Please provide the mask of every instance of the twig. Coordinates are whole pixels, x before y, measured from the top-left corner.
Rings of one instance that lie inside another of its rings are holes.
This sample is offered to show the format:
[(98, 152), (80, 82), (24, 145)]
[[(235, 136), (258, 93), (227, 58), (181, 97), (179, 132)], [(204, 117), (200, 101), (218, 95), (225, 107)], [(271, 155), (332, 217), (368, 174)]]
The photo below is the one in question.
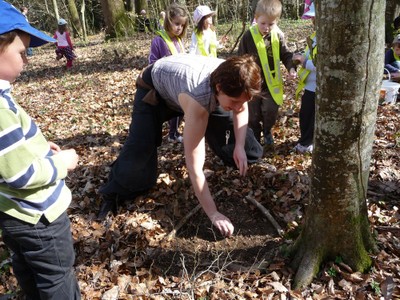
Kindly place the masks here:
[(242, 30), (238, 37), (237, 38), (235, 43), (230, 52), (230, 54), (232, 54), (240, 40), (240, 39), (244, 33), (246, 28), (246, 22), (243, 22), (242, 25)]
[(170, 240), (174, 238), (176, 234), (176, 233), (188, 220), (190, 218), (201, 208), (201, 204), (198, 204), (197, 206), (190, 211), (187, 215), (183, 217), (180, 221), (174, 228), (165, 238), (166, 240)]
[(275, 228), (280, 236), (283, 236), (284, 231), (283, 230), (270, 213), (267, 209), (256, 200), (253, 198), (249, 196), (246, 196), (245, 199), (249, 201), (254, 205), (266, 216), (269, 221)]
[(223, 36), (223, 37), (227, 37), (228, 34), (232, 31), (233, 27), (234, 24), (232, 23), (230, 27), (227, 31)]
[(400, 232), (400, 227), (386, 226), (375, 226), (376, 229), (382, 231), (387, 231)]

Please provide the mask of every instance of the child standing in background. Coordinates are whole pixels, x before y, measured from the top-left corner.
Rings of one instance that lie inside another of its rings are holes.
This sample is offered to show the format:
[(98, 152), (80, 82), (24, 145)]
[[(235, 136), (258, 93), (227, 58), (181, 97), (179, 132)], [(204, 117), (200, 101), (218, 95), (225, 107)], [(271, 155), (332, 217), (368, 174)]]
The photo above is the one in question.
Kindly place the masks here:
[(384, 66), (388, 71), (390, 74), (392, 80), (394, 80), (398, 81), (400, 78), (400, 34), (394, 38), (392, 45), (392, 46), (393, 47), (386, 51), (384, 61)]
[[(191, 40), (191, 44), (189, 50), (189, 54), (196, 54), (204, 56), (217, 57), (217, 48), (219, 48), (220, 43), (218, 42), (212, 18), (216, 13), (207, 6), (203, 5), (197, 7), (194, 12), (193, 19), (196, 27), (192, 35)], [(224, 42), (224, 38), (223, 40), (220, 42)]]
[(283, 81), (279, 63), (282, 61), (289, 73), (290, 78), (294, 79), (297, 75), (292, 59), (293, 55), (287, 47), (283, 34), (277, 26), (282, 10), (282, 3), (278, 0), (260, 0), (257, 4), (255, 14), (256, 24), (251, 26), (249, 30), (245, 32), (240, 42), (238, 53), (239, 55), (250, 54), (254, 56), (263, 73), (262, 93), (249, 102), (249, 126), (254, 132), (256, 138), (260, 143), (261, 137), (261, 132), (263, 132), (265, 146), (270, 146), (274, 144), (274, 140), (271, 131), (278, 117), (278, 111), (283, 102)]
[(165, 11), (161, 11), (159, 15), (159, 19), (157, 21), (157, 29), (160, 30), (164, 29), (164, 24), (166, 16), (166, 15)]
[(72, 199), (71, 192), (65, 184), (67, 172), (76, 168), (78, 161), (78, 156), (74, 149), (61, 150), (59, 146), (51, 142), (47, 142), (43, 134), (34, 122), (11, 96), (11, 85), (23, 70), (24, 65), (28, 62), (25, 54), (26, 48), (39, 46), (55, 40), (29, 25), (24, 16), (13, 6), (4, 1), (0, 0), (0, 196), (0, 227), (3, 242), (12, 250), (12, 264), (14, 273), (26, 299), (53, 299), (68, 300), (81, 299), (80, 290), (73, 269), (75, 256), (69, 218), (66, 211)]
[[(176, 3), (172, 3), (167, 9), (164, 25), (164, 29), (157, 32), (158, 35), (152, 40), (149, 58), (149, 63), (152, 64), (160, 58), (167, 56), (185, 52), (185, 48), (182, 39), (186, 36), (186, 32), (188, 25), (188, 16), (184, 8)], [(183, 138), (178, 130), (179, 125), (183, 117), (176, 117), (169, 120), (169, 129), (168, 142), (182, 142)]]
[[(28, 8), (25, 6), (21, 7), (21, 12), (25, 17), (28, 22), (29, 22), (27, 14), (28, 14)], [(31, 47), (28, 47), (26, 52), (28, 57), (33, 55), (33, 51)]]
[[(299, 116), (300, 130), (300, 138), (297, 143), (294, 150), (301, 153), (313, 153), (313, 147), (314, 127), (315, 119), (315, 102), (316, 80), (317, 75), (316, 70), (317, 45), (316, 32), (314, 31), (307, 39), (307, 46), (304, 55), (300, 54), (295, 54), (293, 58), (296, 61), (300, 62), (300, 68), (298, 71), (299, 83), (296, 92), (296, 101), (298, 98), (300, 93), (304, 88), (304, 92), (301, 99), (301, 104)], [(314, 3), (312, 3), (309, 9), (303, 15), (302, 19), (310, 18), (315, 26), (315, 10)]]
[(67, 30), (67, 24), (66, 20), (62, 18), (58, 20), (58, 30), (55, 32), (54, 37), (55, 38), (57, 42), (56, 43), (57, 48), (55, 52), (56, 52), (56, 59), (59, 60), (64, 56), (67, 60), (66, 69), (67, 67), (67, 69), (72, 67), (73, 61), (76, 57), (76, 56), (73, 51), (73, 45), (70, 36), (69, 32)]

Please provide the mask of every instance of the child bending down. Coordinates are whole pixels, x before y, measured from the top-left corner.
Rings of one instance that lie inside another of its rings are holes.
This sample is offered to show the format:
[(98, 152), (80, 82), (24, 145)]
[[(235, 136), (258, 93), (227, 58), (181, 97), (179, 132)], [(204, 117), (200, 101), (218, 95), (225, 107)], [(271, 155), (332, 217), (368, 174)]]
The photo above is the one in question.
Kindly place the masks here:
[(71, 68), (73, 63), (73, 61), (76, 57), (76, 56), (73, 51), (73, 45), (70, 36), (69, 32), (67, 30), (67, 21), (64, 19), (59, 19), (58, 22), (58, 29), (55, 33), (54, 35), (54, 39), (56, 39), (56, 44), (57, 48), (55, 52), (56, 52), (56, 59), (59, 60), (64, 57), (67, 59), (66, 69), (67, 68)]
[(74, 169), (78, 162), (78, 156), (74, 149), (62, 150), (55, 144), (47, 141), (35, 123), (11, 96), (11, 84), (18, 77), (27, 61), (25, 54), (26, 48), (39, 46), (55, 40), (29, 25), (24, 16), (16, 9), (6, 2), (1, 0), (0, 5), (0, 197), (0, 228), (3, 241), (12, 251), (12, 261), (13, 271), (24, 294), (27, 299), (62, 299), (66, 300), (81, 299), (80, 290), (73, 269), (75, 257), (69, 219), (66, 212), (72, 198), (71, 193), (64, 181), (68, 171)]

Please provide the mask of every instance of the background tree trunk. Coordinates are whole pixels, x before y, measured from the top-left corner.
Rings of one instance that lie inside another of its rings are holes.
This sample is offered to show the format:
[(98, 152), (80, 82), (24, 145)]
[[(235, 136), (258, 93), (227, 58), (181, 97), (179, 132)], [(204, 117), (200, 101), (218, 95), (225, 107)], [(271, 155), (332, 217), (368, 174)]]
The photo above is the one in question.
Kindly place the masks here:
[(294, 258), (292, 264), (297, 270), (294, 285), (296, 289), (308, 285), (318, 270), (321, 263), (339, 256), (355, 271), (365, 271), (371, 266), (371, 260), (367, 252), (376, 248), (370, 231), (367, 213), (366, 197), (378, 99), (378, 94), (383, 73), (384, 17), (385, 0), (366, 0), (362, 1), (344, 0), (316, 1), (316, 21), (318, 46), (317, 63), (316, 122), (310, 195), (310, 202), (307, 207), (302, 232), (291, 250)]
[(87, 36), (86, 19), (85, 15), (86, 5), (85, 0), (82, 0), (81, 9), (81, 16), (83, 32), (83, 39), (85, 42), (86, 44), (87, 40)]
[(70, 13), (71, 23), (74, 33), (82, 37), (82, 28), (80, 20), (78, 11), (76, 5), (75, 0), (68, 0), (67, 2), (69, 13)]
[(53, 0), (53, 5), (54, 11), (56, 18), (57, 21), (60, 19), (58, 7), (57, 2), (56, 0)]
[(123, 36), (128, 36), (134, 31), (134, 27), (132, 22), (128, 15), (126, 14), (124, 4), (122, 0), (101, 0), (101, 4), (103, 12), (105, 24), (106, 24), (106, 39), (122, 37)]

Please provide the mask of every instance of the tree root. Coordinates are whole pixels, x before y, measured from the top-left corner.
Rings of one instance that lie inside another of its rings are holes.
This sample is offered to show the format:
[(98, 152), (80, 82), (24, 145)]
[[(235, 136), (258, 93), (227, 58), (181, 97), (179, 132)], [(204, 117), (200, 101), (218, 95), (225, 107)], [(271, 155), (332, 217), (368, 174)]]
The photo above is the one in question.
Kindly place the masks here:
[(322, 259), (322, 253), (321, 249), (317, 250), (318, 249), (306, 249), (302, 247), (299, 253), (296, 254), (296, 258), (293, 263), (301, 261), (298, 266), (296, 274), (294, 280), (293, 289), (300, 289), (305, 287), (309, 285), (312, 281), (314, 277), (318, 272)]

